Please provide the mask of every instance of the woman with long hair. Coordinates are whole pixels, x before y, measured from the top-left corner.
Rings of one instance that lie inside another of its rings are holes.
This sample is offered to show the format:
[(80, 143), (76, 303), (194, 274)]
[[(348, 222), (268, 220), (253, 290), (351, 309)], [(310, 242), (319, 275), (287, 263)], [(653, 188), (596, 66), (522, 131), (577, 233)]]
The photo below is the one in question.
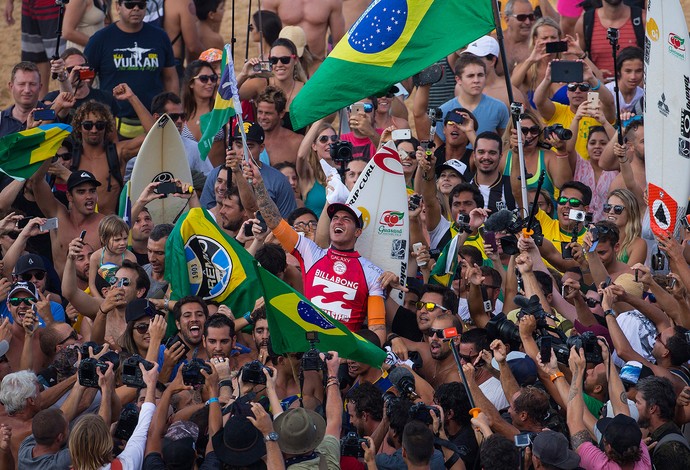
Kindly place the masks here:
[[(72, 470), (88, 470), (111, 469), (111, 463), (113, 459), (113, 442), (108, 425), (100, 415), (88, 414), (79, 419), (73, 427), (68, 440), (68, 446), (72, 463)], [(146, 371), (143, 365), (139, 365), (146, 385), (145, 401), (141, 407), (136, 428), (127, 443), (123, 451), (117, 458), (121, 464), (121, 468), (125, 470), (138, 470), (142, 467), (148, 430), (155, 408), (155, 394), (158, 375), (158, 366)]]
[(267, 61), (268, 59), (271, 46), (278, 38), (282, 28), (282, 22), (278, 14), (267, 10), (258, 10), (252, 16), (249, 24), (250, 38), (252, 42), (260, 44), (259, 50), (264, 52), (260, 60)]
[(271, 76), (267, 78), (258, 78), (253, 66), (259, 64), (259, 58), (252, 58), (247, 61), (237, 79), (239, 89), (240, 99), (245, 100), (254, 100), (267, 86), (271, 85), (282, 90), (287, 98), (286, 110), (282, 123), (283, 127), (292, 130), (289, 114), (290, 105), (295, 97), (303, 87), (307, 79), (306, 75), (298, 59), (296, 46), (289, 39), (279, 38), (273, 43), (269, 58), (272, 68)]
[[(186, 67), (182, 82), (181, 97), (186, 120), (181, 135), (194, 141), (199, 142), (203, 133), (200, 127), (200, 117), (212, 110), (219, 79), (212, 65), (208, 61), (194, 60)], [(222, 128), (214, 138), (214, 142), (208, 155), (214, 167), (224, 163), (225, 159), (224, 130)]]
[(630, 266), (640, 263), (644, 263), (647, 256), (647, 244), (641, 237), (642, 227), (642, 223), (640, 207), (636, 197), (629, 189), (616, 189), (610, 192), (607, 202), (603, 206), (604, 219), (614, 223), (618, 228), (621, 235), (620, 244), (620, 248), (618, 254), (618, 260)]
[(335, 144), (338, 140), (337, 131), (329, 124), (321, 120), (312, 125), (302, 141), (298, 151), (296, 165), (301, 196), (305, 206), (318, 215), (321, 213), (326, 202), (326, 177), (319, 160), (323, 160), (331, 166), (337, 168), (337, 164), (332, 161), (330, 154), (331, 145)]

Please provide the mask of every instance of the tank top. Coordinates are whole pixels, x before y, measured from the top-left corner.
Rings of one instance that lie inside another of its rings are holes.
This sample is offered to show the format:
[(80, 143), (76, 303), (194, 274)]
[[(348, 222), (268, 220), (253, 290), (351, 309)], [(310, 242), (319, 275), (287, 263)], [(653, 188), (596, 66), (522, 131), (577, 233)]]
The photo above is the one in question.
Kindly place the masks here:
[(326, 188), (317, 181), (315, 181), (314, 184), (307, 194), (304, 200), (305, 207), (306, 207), (313, 211), (318, 216), (320, 215), (326, 202)]
[[(595, 11), (592, 33), (590, 57), (597, 67), (602, 70), (607, 78), (613, 76), (614, 66), (611, 46), (607, 37), (607, 29), (602, 24), (598, 15)], [(620, 50), (630, 46), (637, 47), (637, 41), (631, 19), (629, 19), (619, 30), (619, 42)]]
[[(537, 188), (539, 176), (542, 170), (546, 170), (544, 150), (539, 150), (539, 155), (537, 169), (531, 177), (527, 179), (527, 189), (530, 190)], [(556, 190), (548, 171), (546, 171), (545, 178), (542, 187), (542, 189), (547, 191), (552, 199), (552, 200), (556, 200), (555, 192)], [(512, 157), (512, 150), (507, 153), (504, 175), (510, 176)]]

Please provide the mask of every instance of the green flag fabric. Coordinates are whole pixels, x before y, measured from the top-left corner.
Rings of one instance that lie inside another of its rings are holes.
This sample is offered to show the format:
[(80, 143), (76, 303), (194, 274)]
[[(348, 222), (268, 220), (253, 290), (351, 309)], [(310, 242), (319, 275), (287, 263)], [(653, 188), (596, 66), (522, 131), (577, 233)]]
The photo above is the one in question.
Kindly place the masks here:
[(339, 42), (314, 75), (297, 95), (289, 107), (293, 129), (300, 129), (313, 122), (361, 99), (387, 89), (394, 84), (410, 77), (430, 65), (491, 31), (495, 28), (491, 0), (374, 0), (364, 13)]
[(448, 287), (451, 285), (458, 265), (458, 240), (459, 234), (456, 234), (445, 246), (439, 256), (439, 257), (430, 274), (429, 283), (442, 285)]
[(47, 124), (4, 136), (0, 140), (0, 171), (17, 180), (25, 180), (31, 177), (38, 169), (43, 161), (55, 156), (63, 141), (72, 131), (72, 127), (66, 124), (56, 123), (54, 124)]
[(166, 243), (166, 255), (165, 278), (171, 285), (171, 298), (175, 300), (188, 295), (195, 295), (227, 305), (237, 318), (253, 310), (256, 300), (261, 296), (253, 258), (236, 240), (224, 233), (207, 211), (201, 208), (192, 208), (180, 218)]
[(291, 352), (304, 352), (310, 349), (310, 345), (305, 336), (305, 332), (316, 331), (319, 335), (318, 350), (325, 352), (331, 350), (337, 351), (341, 357), (368, 364), (379, 369), (386, 357), (386, 353), (372, 343), (347, 329), (343, 324), (327, 315), (284, 282), (259, 266), (257, 266), (259, 278), (263, 289), (269, 327), (271, 334), (272, 349), (279, 354)]
[(200, 117), (200, 127), (203, 131), (198, 147), (201, 159), (205, 160), (213, 144), (215, 136), (219, 131), (237, 112), (240, 107), (237, 89), (237, 83), (234, 70), (234, 63), (227, 44), (223, 51), (221, 68), (222, 72), (213, 108), (210, 112), (205, 114)]

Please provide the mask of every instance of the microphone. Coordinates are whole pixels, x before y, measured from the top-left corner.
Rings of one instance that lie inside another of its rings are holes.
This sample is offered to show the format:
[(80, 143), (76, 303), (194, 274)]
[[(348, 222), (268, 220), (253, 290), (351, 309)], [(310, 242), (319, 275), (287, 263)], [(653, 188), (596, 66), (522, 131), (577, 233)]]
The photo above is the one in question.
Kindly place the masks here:
[(485, 222), (484, 227), (487, 231), (496, 232), (505, 231), (515, 222), (516, 216), (513, 212), (507, 209), (501, 209), (495, 213), (490, 215)]
[(394, 385), (400, 394), (413, 398), (417, 398), (414, 375), (409, 370), (403, 367), (395, 367), (389, 370), (388, 378)]

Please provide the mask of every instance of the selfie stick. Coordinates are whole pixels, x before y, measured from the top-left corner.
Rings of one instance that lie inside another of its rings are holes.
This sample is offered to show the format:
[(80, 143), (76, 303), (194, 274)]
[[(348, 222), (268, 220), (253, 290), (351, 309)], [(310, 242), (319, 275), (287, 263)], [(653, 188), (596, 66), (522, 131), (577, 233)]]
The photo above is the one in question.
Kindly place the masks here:
[(618, 77), (618, 71), (616, 66), (617, 60), (617, 51), (619, 47), (618, 38), (619, 40), (619, 30), (615, 28), (608, 28), (607, 33), (607, 38), (610, 43), (612, 48), (612, 52), (614, 68), (614, 91), (616, 110), (616, 123), (618, 130), (618, 141), (619, 145), (623, 145), (623, 132), (621, 119)]
[(259, 11), (258, 20), (259, 24), (258, 25), (260, 39), (259, 43), (260, 51), (260, 61), (264, 61), (263, 48), (263, 32), (262, 23), (261, 4), (261, 0), (258, 0), (258, 7)]
[[(56, 34), (56, 46), (54, 55), (52, 56), (52, 60), (58, 60), (60, 57), (60, 44), (62, 36), (62, 32), (64, 16), (65, 12), (65, 6), (70, 0), (56, 0), (55, 4), (59, 6), (58, 22)], [(52, 79), (54, 80), (58, 78), (58, 74), (54, 72), (52, 74)]]
[(526, 170), (525, 165), (523, 143), (523, 136), (521, 122), (521, 118), (524, 108), (522, 104), (517, 102), (511, 104), (511, 110), (514, 126), (516, 130), (518, 149), (518, 154), (520, 170), (520, 178), (521, 190), (522, 206), (525, 213), (528, 209), (527, 184)]
[[(235, 16), (235, 0), (232, 0), (231, 7), (231, 13), (232, 17), (231, 26), (231, 53), (234, 58), (234, 47), (237, 40), (235, 36), (235, 24), (234, 20)], [(228, 180), (230, 179), (229, 177)]]
[[(245, 52), (245, 63), (249, 58), (249, 40), (250, 34), (251, 20), (251, 16), (252, 0), (249, 0), (248, 18), (247, 29), (246, 37)], [(234, 21), (234, 11), (233, 13), (233, 23)], [(233, 5), (234, 7), (234, 2)]]
[(465, 376), (460, 359), (459, 353), (453, 342), (453, 338), (458, 337), (457, 330), (455, 336), (450, 337), (448, 344), (453, 354), (454, 359), (456, 363), (461, 380), (466, 392), (470, 406), (469, 414), (473, 417), (477, 417), (481, 410), (476, 407), (474, 400), (467, 384), (466, 376)]
[(545, 170), (542, 170), (538, 180), (536, 191), (534, 198), (527, 222), (525, 226), (522, 230), (523, 238), (529, 238), (534, 234), (534, 230), (531, 227), (537, 212), (538, 208), (538, 200), (539, 196), (545, 177)]

